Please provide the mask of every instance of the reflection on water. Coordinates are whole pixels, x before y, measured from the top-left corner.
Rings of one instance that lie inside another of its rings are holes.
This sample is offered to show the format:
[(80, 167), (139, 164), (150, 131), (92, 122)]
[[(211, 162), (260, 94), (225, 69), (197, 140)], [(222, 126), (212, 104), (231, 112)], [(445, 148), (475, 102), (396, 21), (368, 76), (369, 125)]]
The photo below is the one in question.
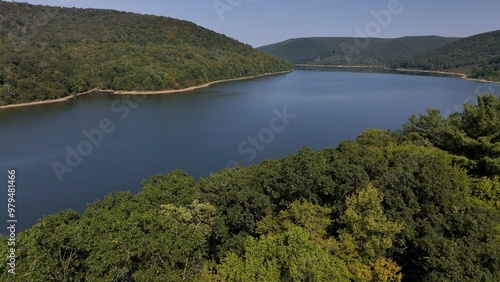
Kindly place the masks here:
[[(442, 112), (461, 110), (457, 107), (484, 89), (500, 94), (499, 84), (485, 84), (459, 79), (373, 73), (357, 73), (314, 71), (294, 71), (293, 73), (259, 78), (251, 80), (217, 84), (211, 87), (185, 93), (136, 97), (101, 94), (82, 96), (68, 102), (30, 107), (0, 110), (0, 183), (6, 183), (7, 170), (13, 168), (17, 170), (18, 191), (17, 196), (19, 226), (23, 229), (30, 227), (41, 216), (70, 208), (82, 211), (87, 204), (118, 190), (139, 191), (141, 180), (157, 173), (163, 173), (176, 169), (182, 169), (197, 177), (202, 177), (227, 165), (237, 163), (246, 166), (266, 158), (281, 158), (305, 146), (318, 150), (330, 146), (335, 146), (342, 140), (355, 138), (365, 128), (397, 129), (413, 114), (424, 112), (427, 107), (440, 108)], [(290, 115), (296, 116), (280, 131), (277, 120), (274, 128), (270, 122), (277, 117), (275, 109), (282, 111), (285, 107)], [(7, 194), (1, 193), (0, 203), (5, 203)], [(255, 157), (249, 161), (250, 150)], [(57, 169), (63, 181), (59, 181)]]

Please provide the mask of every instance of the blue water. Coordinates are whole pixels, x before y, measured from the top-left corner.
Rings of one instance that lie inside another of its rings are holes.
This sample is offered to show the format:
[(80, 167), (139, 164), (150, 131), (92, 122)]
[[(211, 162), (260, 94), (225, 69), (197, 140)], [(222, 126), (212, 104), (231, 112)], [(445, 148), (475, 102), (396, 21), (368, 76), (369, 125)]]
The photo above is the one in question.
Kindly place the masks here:
[(152, 175), (176, 169), (182, 169), (197, 177), (203, 177), (222, 168), (237, 163), (246, 166), (266, 158), (281, 158), (305, 146), (318, 150), (330, 146), (336, 146), (342, 140), (353, 139), (366, 128), (399, 129), (411, 115), (425, 112), (427, 107), (439, 108), (445, 114), (460, 110), (463, 102), (474, 101), (476, 94), (487, 92), (500, 93), (500, 84), (475, 82), (454, 78), (433, 77), (389, 74), (308, 71), (295, 71), (291, 73), (220, 84), (204, 89), (171, 95), (131, 96), (116, 96), (102, 93), (79, 97), (68, 102), (0, 110), (0, 192), (1, 218), (7, 219), (7, 169), (15, 169), (17, 174), (16, 214), (19, 230), (30, 228), (41, 216), (70, 208), (83, 211), (88, 204), (118, 190), (140, 191), (140, 182)]

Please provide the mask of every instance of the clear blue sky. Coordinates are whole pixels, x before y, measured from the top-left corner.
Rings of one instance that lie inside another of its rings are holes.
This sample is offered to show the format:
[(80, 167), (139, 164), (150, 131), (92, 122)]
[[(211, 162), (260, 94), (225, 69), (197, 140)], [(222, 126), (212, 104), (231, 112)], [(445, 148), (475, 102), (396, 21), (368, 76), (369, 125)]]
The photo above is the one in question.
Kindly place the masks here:
[[(190, 21), (207, 28), (224, 34), (255, 47), (278, 42), (291, 38), (318, 36), (363, 36), (359, 31), (369, 36), (391, 38), (412, 35), (432, 35), (464, 37), (484, 32), (500, 29), (500, 0), (322, 0), (27, 0), (16, 0), (16, 2), (26, 2), (35, 4), (90, 8), (104, 8), (148, 14), (167, 16)], [(375, 16), (378, 12), (380, 16), (378, 23)], [(392, 5), (392, 9), (387, 8)]]

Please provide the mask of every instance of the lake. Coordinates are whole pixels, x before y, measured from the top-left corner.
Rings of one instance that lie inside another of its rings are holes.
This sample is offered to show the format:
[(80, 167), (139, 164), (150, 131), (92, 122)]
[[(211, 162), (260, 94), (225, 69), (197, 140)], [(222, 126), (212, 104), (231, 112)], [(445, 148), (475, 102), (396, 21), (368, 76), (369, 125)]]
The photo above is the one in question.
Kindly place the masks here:
[(247, 166), (267, 158), (281, 158), (306, 146), (317, 150), (336, 145), (342, 140), (354, 139), (363, 129), (374, 128), (397, 130), (413, 114), (423, 113), (429, 107), (437, 108), (446, 114), (461, 110), (462, 102), (475, 101), (475, 94), (487, 92), (500, 93), (500, 84), (469, 81), (457, 78), (434, 77), (390, 74), (316, 71), (295, 71), (291, 73), (246, 80), (217, 84), (207, 88), (180, 94), (142, 96), (121, 96), (99, 93), (84, 96), (62, 103), (0, 110), (0, 192), (0, 205), (6, 219), (7, 187), (7, 171), (15, 168), (17, 179), (16, 210), (18, 231), (29, 228), (42, 216), (70, 208), (83, 212), (87, 204), (119, 190), (140, 191), (140, 182), (154, 174), (181, 169), (197, 177), (203, 177), (221, 168), (239, 164)]

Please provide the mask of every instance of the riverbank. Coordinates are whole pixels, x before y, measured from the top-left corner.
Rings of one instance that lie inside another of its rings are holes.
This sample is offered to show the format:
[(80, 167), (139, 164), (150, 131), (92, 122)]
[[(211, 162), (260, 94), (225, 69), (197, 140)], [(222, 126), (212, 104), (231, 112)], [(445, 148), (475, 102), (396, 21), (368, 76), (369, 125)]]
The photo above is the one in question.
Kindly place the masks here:
[(114, 91), (113, 94), (126, 95), (148, 95), (167, 94), (171, 94), (190, 91), (209, 87), (210, 86), (219, 83), (235, 81), (251, 79), (266, 76), (282, 74), (292, 72), (292, 70), (286, 71), (271, 73), (267, 73), (259, 75), (245, 77), (230, 79), (221, 80), (210, 82), (200, 85), (181, 89), (173, 90), (151, 91)]
[(310, 64), (294, 64), (294, 66), (305, 67), (315, 67), (334, 68), (386, 68), (386, 66), (368, 65), (328, 65)]
[(412, 69), (400, 68), (387, 68), (383, 68), (387, 70), (392, 70), (404, 72), (410, 72), (428, 74), (437, 74), (453, 76), (461, 78), (467, 80), (482, 82), (493, 83), (498, 83), (498, 81), (494, 81), (483, 79), (479, 79), (469, 78), (466, 74), (462, 73), (452, 72), (441, 71), (421, 70)]
[(103, 90), (95, 88), (91, 90), (84, 92), (60, 98), (48, 100), (29, 102), (26, 103), (12, 104), (0, 106), (0, 109), (12, 108), (28, 106), (32, 106), (44, 104), (57, 103), (67, 101), (76, 97), (89, 94), (91, 93), (100, 92), (111, 92), (108, 90)]
[(351, 66), (345, 65), (326, 65), (304, 64), (296, 64), (293, 66), (306, 67), (332, 68), (354, 68), (352, 69), (359, 68), (363, 68), (382, 69), (388, 71), (405, 72), (409, 72), (419, 74), (426, 74), (430, 75), (434, 74), (447, 76), (458, 77), (462, 79), (480, 82), (491, 83), (497, 83), (500, 81), (495, 81), (483, 79), (479, 79), (469, 78), (466, 74), (462, 73), (454, 72), (438, 71), (424, 70), (401, 68), (392, 68), (384, 66), (362, 65), (355, 65)]
[(103, 89), (95, 88), (91, 90), (84, 92), (60, 98), (48, 100), (30, 102), (26, 103), (12, 104), (0, 106), (0, 109), (15, 108), (19, 107), (32, 106), (54, 103), (64, 102), (79, 96), (85, 95), (98, 92), (103, 92), (112, 94), (125, 95), (150, 95), (167, 94), (171, 94), (191, 91), (208, 87), (214, 84), (233, 81), (244, 80), (256, 78), (265, 76), (282, 74), (292, 72), (293, 70), (286, 71), (271, 73), (267, 73), (259, 75), (238, 78), (221, 80), (211, 82), (196, 86), (189, 87), (181, 89), (168, 90), (156, 91), (122, 91), (120, 90), (116, 91), (107, 89)]

